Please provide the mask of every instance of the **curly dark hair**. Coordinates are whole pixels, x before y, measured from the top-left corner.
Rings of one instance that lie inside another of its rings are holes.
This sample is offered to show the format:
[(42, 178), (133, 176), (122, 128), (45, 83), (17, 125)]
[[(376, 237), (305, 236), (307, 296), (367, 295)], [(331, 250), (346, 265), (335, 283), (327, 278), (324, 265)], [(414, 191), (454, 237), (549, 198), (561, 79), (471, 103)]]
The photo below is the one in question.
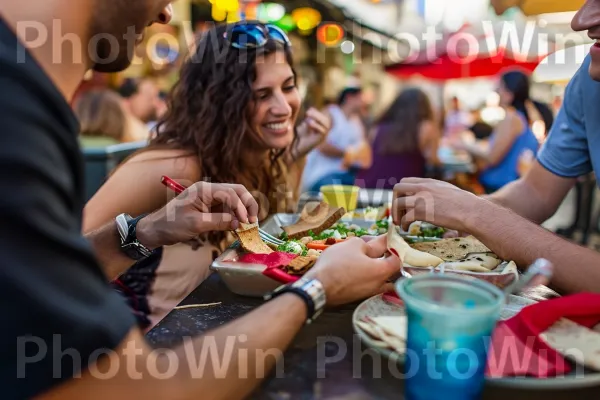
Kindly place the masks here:
[[(276, 52), (281, 52), (292, 69), (295, 77), (291, 48), (269, 38), (266, 45), (257, 49), (236, 49), (226, 40), (226, 33), (231, 32), (232, 24), (220, 24), (207, 31), (199, 40), (195, 51), (182, 67), (180, 78), (169, 96), (169, 108), (162, 121), (158, 123), (156, 136), (151, 140), (149, 148), (168, 148), (189, 150), (190, 154), (197, 156), (202, 175), (206, 179), (214, 182), (243, 184), (250, 190), (272, 196), (280, 185), (285, 183), (287, 172), (282, 156), (288, 149), (268, 149), (269, 156), (264, 169), (246, 165), (243, 153), (251, 149), (265, 149), (264, 141), (250, 126), (249, 117), (253, 112), (252, 105), (255, 100), (252, 85), (257, 76), (256, 61)], [(297, 143), (296, 134), (292, 146)], [(269, 199), (273, 211), (274, 202)]]

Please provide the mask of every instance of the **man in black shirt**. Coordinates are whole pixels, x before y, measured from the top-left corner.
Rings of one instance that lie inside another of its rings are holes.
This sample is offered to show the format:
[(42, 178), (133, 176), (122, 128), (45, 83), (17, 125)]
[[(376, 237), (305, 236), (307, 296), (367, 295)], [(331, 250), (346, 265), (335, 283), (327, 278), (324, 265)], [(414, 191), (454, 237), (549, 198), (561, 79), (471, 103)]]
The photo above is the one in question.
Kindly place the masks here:
[[(85, 238), (80, 235), (84, 197), (82, 160), (77, 141), (78, 125), (68, 103), (88, 68), (109, 72), (126, 68), (134, 52), (130, 34), (139, 34), (153, 21), (168, 23), (171, 14), (168, 0), (0, 0), (0, 169), (0, 303), (3, 325), (0, 331), (0, 383), (3, 399), (38, 398), (58, 399), (181, 398), (233, 399), (245, 396), (258, 384), (261, 372), (274, 366), (273, 356), (258, 366), (254, 357), (259, 349), (284, 349), (309, 316), (314, 319), (325, 303), (334, 305), (357, 300), (378, 291), (387, 278), (399, 270), (397, 258), (379, 259), (385, 251), (384, 239), (366, 243), (357, 239), (326, 252), (299, 288), (287, 288), (267, 304), (244, 317), (171, 351), (180, 361), (171, 380), (163, 380), (160, 374), (172, 366), (172, 357), (159, 356), (148, 347), (121, 298), (110, 290), (107, 279), (120, 275), (135, 258), (161, 246), (186, 241), (205, 231), (234, 229), (242, 221), (255, 222), (259, 206), (242, 186), (198, 183), (162, 209), (141, 219), (115, 221)], [(234, 355), (226, 371), (204, 371), (202, 379), (195, 379), (188, 361), (197, 359), (205, 344), (217, 346), (219, 353), (239, 334), (245, 334), (249, 340), (236, 342)], [(243, 345), (250, 362), (240, 366), (236, 355)], [(212, 212), (216, 203), (223, 203), (226, 212)], [(71, 37), (62, 43), (60, 35)]]

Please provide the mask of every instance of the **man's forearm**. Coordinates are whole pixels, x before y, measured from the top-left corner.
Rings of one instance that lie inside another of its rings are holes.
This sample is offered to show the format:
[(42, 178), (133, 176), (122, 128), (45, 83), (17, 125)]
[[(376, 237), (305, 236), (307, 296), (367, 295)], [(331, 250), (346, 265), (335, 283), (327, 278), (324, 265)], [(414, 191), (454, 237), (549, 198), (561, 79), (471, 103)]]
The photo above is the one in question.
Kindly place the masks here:
[(535, 190), (521, 180), (517, 180), (508, 184), (501, 189), (490, 195), (483, 196), (488, 200), (496, 204), (509, 209), (522, 217), (534, 222), (538, 224), (542, 223), (552, 216), (553, 211), (549, 211), (543, 199), (539, 199), (539, 196)]
[[(102, 373), (100, 379), (86, 371), (81, 378), (73, 379), (42, 397), (43, 400), (74, 400), (84, 398), (89, 400), (145, 398), (166, 398), (176, 400), (193, 400), (197, 399), (226, 400), (242, 399), (248, 396), (281, 358), (284, 351), (289, 345), (306, 320), (306, 306), (300, 298), (292, 294), (285, 294), (254, 311), (203, 336), (185, 341), (165, 358), (166, 351), (151, 350), (138, 330), (133, 330), (114, 353), (118, 359), (105, 357), (99, 359), (94, 367), (96, 371), (112, 371), (110, 380)], [(171, 371), (168, 379), (164, 378), (166, 371)]]
[[(300, 298), (292, 294), (288, 294), (263, 306), (258, 310), (246, 316), (195, 340), (192, 346), (182, 346), (177, 351), (179, 356), (187, 359), (193, 353), (200, 355), (216, 343), (216, 348), (220, 349), (219, 354), (227, 354), (227, 347), (233, 349), (231, 358), (221, 357), (224, 362), (231, 361), (228, 369), (215, 373), (217, 366), (213, 365), (206, 370), (201, 380), (192, 380), (189, 369), (184, 369), (182, 391), (180, 399), (198, 399), (198, 393), (202, 393), (204, 398), (218, 400), (242, 399), (248, 396), (251, 392), (269, 372), (278, 361), (282, 362), (283, 352), (289, 345), (306, 320), (306, 306)], [(287, 364), (286, 368), (294, 368)]]
[(507, 209), (487, 201), (481, 201), (480, 205), (467, 220), (466, 225), (467, 231), (475, 236), (480, 240), (501, 258), (513, 260), (521, 267), (526, 267), (538, 258), (545, 258), (552, 262), (555, 268), (552, 286), (557, 290), (563, 293), (571, 293), (587, 291), (600, 293), (600, 254), (592, 250), (577, 245), (567, 241)]
[(115, 222), (111, 222), (97, 230), (86, 234), (85, 238), (89, 241), (93, 248), (96, 256), (105, 274), (109, 280), (115, 279), (135, 263), (135, 261), (128, 257), (121, 251), (120, 244), (120, 237)]

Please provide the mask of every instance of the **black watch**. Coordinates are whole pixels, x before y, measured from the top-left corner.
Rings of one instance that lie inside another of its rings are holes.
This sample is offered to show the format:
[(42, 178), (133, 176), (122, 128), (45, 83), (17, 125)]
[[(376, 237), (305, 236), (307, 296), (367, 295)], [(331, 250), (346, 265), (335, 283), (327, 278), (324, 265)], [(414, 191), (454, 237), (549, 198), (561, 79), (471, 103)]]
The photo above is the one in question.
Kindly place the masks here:
[(146, 216), (146, 214), (140, 216), (136, 218), (132, 218), (129, 214), (122, 214), (116, 217), (116, 223), (120, 238), (121, 246), (121, 250), (130, 258), (136, 261), (144, 259), (151, 255), (152, 251), (140, 243), (137, 238), (136, 231), (137, 222)]
[(302, 278), (295, 282), (280, 287), (271, 293), (265, 296), (265, 300), (270, 300), (286, 293), (293, 293), (300, 297), (305, 303), (307, 307), (307, 324), (312, 323), (317, 317), (321, 315), (326, 304), (326, 296), (324, 288), (320, 281), (313, 279)]

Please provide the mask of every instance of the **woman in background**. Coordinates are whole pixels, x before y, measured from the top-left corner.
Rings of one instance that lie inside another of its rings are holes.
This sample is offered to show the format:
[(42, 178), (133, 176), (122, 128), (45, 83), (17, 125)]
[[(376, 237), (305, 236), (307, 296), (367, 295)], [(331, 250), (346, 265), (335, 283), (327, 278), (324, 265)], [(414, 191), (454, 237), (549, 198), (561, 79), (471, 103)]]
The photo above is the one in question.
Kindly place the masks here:
[(411, 88), (403, 91), (376, 123), (371, 136), (373, 152), (373, 163), (370, 168), (359, 173), (356, 182), (358, 186), (369, 188), (391, 189), (405, 177), (425, 177), (428, 166), (438, 166), (437, 152), (440, 136), (440, 131), (434, 116), (434, 112), (429, 99), (424, 92), (416, 88)]
[(118, 94), (109, 90), (92, 90), (81, 95), (75, 104), (74, 111), (80, 123), (80, 143), (83, 148), (100, 148), (121, 143), (125, 135), (127, 118), (121, 103), (121, 99)]
[(507, 184), (518, 179), (520, 175), (519, 168), (519, 161), (525, 156), (535, 156), (539, 147), (539, 142), (530, 127), (538, 117), (532, 115), (535, 108), (530, 98), (530, 87), (529, 78), (520, 71), (511, 71), (501, 76), (498, 90), (500, 104), (506, 111), (505, 117), (498, 125), (491, 136), (487, 146), (483, 146), (479, 143), (467, 143), (459, 140), (451, 145), (457, 149), (466, 151), (473, 156), (480, 170), (480, 182), (485, 189), (487, 193), (492, 193)]
[[(305, 155), (323, 141), (329, 129), (329, 120), (315, 109), (308, 109), (304, 122), (297, 124), (301, 102), (289, 39), (285, 33), (275, 26), (247, 21), (232, 25), (219, 25), (206, 32), (191, 57), (182, 68), (179, 81), (170, 95), (168, 111), (158, 126), (148, 148), (131, 158), (118, 169), (85, 207), (84, 231), (91, 231), (107, 223), (121, 213), (137, 216), (155, 211), (165, 205), (172, 195), (161, 183), (161, 176), (166, 175), (186, 186), (203, 180), (215, 183), (235, 183), (244, 185), (258, 200), (261, 220), (274, 213), (295, 211), (299, 194), (297, 176)], [(220, 232), (210, 232), (193, 243), (164, 247), (134, 266), (114, 284), (127, 297), (142, 327), (147, 329), (158, 322), (210, 274), (209, 267), (214, 260), (233, 239)]]

